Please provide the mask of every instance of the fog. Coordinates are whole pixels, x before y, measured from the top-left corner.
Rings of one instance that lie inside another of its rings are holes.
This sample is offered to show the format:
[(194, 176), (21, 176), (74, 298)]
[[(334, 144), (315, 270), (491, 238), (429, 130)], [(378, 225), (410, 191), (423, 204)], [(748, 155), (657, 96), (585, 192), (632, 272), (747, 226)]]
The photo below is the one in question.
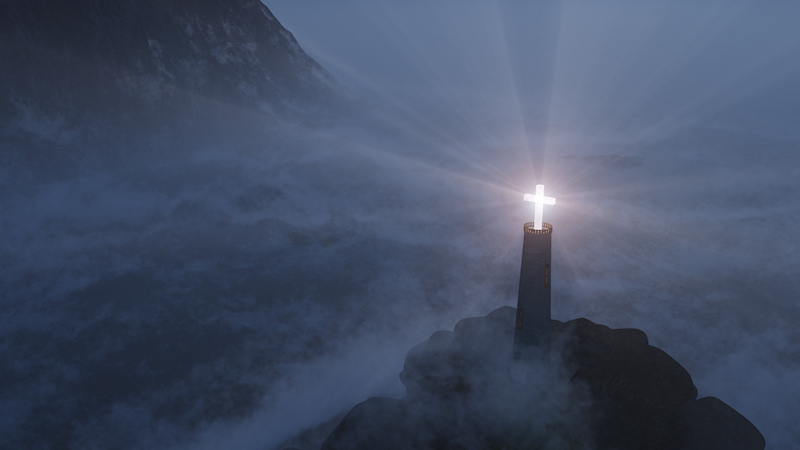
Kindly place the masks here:
[[(797, 121), (800, 116), (799, 61), (792, 56), (800, 49), (800, 35), (792, 24), (800, 9), (790, 3), (722, 2), (440, 2), (303, 3), (276, 1), (269, 5), (310, 54), (333, 72), (345, 85), (395, 109), (396, 128), (429, 144), (413, 158), (481, 182), (497, 196), (495, 211), (484, 211), (480, 201), (471, 200), (469, 221), (484, 229), (485, 245), (512, 273), (517, 269), (521, 236), (517, 227), (532, 213), (514, 199), (542, 181), (559, 202), (544, 214), (555, 227), (553, 317), (564, 320), (582, 316), (613, 327), (638, 327), (691, 372), (701, 396), (717, 395), (749, 418), (765, 435), (768, 448), (788, 448), (800, 444), (800, 435), (791, 418), (797, 415), (800, 356), (796, 351), (799, 289), (797, 285), (800, 206)], [(514, 305), (513, 285), (492, 296)], [(496, 218), (491, 225), (479, 225), (487, 216)]]
[(581, 317), (613, 327), (639, 328), (690, 372), (701, 396), (717, 396), (747, 417), (764, 435), (770, 450), (799, 445), (800, 364), (797, 343), (800, 198), (800, 117), (798, 5), (787, 2), (476, 2), (275, 0), (265, 3), (309, 55), (334, 74), (367, 113), (318, 123), (279, 123), (262, 146), (205, 148), (185, 157), (163, 157), (126, 171), (98, 171), (42, 180), (27, 172), (1, 168), (2, 345), (9, 387), (0, 406), (0, 433), (23, 442), (43, 427), (74, 448), (270, 449), (299, 432), (322, 423), (371, 396), (403, 396), (399, 375), (408, 349), (462, 319), (516, 303), (523, 225), (534, 212), (521, 198), (541, 182), (558, 203), (545, 209), (545, 221), (553, 224), (553, 317), (563, 321)]

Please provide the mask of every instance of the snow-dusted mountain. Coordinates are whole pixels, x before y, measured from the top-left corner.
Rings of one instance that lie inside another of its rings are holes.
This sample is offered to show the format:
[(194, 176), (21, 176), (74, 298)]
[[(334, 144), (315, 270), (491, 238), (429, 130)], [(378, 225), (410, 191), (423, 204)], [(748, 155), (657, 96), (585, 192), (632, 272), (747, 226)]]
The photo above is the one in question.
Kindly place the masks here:
[(101, 147), (150, 147), (166, 139), (181, 142), (183, 133), (194, 136), (192, 143), (234, 130), (255, 130), (288, 117), (312, 115), (332, 106), (340, 96), (337, 81), (302, 50), (290, 32), (283, 27), (266, 6), (257, 0), (156, 1), (152, 0), (85, 0), (66, 2), (51, 0), (6, 0), (0, 3), (0, 116), (4, 125), (5, 154), (30, 154), (32, 147), (50, 154), (67, 149)]

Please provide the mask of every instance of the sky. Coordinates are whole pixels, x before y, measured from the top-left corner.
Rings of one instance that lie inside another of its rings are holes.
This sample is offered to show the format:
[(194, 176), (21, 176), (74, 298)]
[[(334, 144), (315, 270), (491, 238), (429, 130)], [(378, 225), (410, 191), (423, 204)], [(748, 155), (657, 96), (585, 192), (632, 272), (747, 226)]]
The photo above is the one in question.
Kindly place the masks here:
[[(749, 418), (765, 435), (768, 448), (788, 448), (800, 444), (800, 435), (791, 419), (798, 413), (800, 366), (794, 322), (800, 318), (797, 283), (800, 201), (798, 196), (800, 93), (796, 81), (800, 75), (800, 34), (794, 26), (800, 7), (790, 2), (580, 2), (346, 1), (342, 2), (276, 0), (266, 3), (302, 46), (352, 91), (392, 110), (391, 118), (400, 132), (419, 139), (429, 147), (411, 158), (481, 184), (504, 205), (511, 226), (506, 262), (516, 259), (514, 227), (527, 218), (524, 205), (507, 205), (542, 181), (559, 204), (545, 210), (545, 220), (554, 224), (554, 273), (553, 316), (561, 321), (581, 316), (614, 327), (638, 327), (691, 372), (701, 396), (716, 395)], [(480, 222), (489, 212), (481, 205), (461, 205)], [(505, 304), (514, 304), (512, 292), (506, 292)], [(482, 226), (488, 235), (498, 227)]]
[[(638, 328), (689, 371), (701, 396), (716, 396), (743, 414), (764, 434), (769, 450), (800, 446), (796, 420), (800, 398), (799, 320), (800, 223), (800, 58), (799, 6), (796, 2), (716, 1), (439, 1), (271, 0), (264, 2), (310, 56), (332, 73), (366, 114), (315, 122), (279, 123), (260, 145), (210, 147), (176, 154), (163, 147), (131, 168), (37, 178), (35, 172), (0, 167), (1, 356), (11, 361), (0, 375), (11, 380), (0, 401), (0, 434), (29, 442), (42, 429), (61, 433), (76, 448), (270, 449), (297, 433), (320, 424), (371, 396), (401, 397), (405, 391), (398, 377), (409, 349), (461, 320), (517, 304), (523, 223), (532, 220), (533, 208), (521, 198), (541, 182), (558, 204), (544, 208), (544, 221), (553, 224), (552, 318), (565, 321), (581, 317), (615, 328)], [(59, 121), (33, 117), (48, 135), (70, 139)]]

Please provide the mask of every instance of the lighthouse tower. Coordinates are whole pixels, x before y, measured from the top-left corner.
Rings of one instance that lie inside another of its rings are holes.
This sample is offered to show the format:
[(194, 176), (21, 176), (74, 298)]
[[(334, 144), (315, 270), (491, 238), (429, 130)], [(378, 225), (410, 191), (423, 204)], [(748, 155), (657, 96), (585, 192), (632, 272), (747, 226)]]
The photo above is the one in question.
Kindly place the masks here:
[(525, 223), (523, 228), (524, 236), (513, 350), (514, 360), (522, 362), (543, 362), (549, 365), (550, 353), (551, 277), (551, 240), (553, 229), (552, 225), (542, 222), (543, 205), (554, 205), (556, 199), (544, 196), (544, 185), (537, 185), (535, 194), (525, 194), (524, 199), (535, 203), (534, 222)]

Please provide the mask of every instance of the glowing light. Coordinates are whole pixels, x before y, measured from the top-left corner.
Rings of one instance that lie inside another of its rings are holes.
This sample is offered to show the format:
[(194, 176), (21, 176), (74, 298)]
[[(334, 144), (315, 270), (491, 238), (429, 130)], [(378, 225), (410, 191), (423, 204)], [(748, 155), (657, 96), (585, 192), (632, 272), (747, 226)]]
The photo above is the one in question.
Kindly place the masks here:
[(544, 196), (544, 185), (539, 183), (536, 187), (535, 194), (524, 194), (523, 201), (533, 202), (535, 205), (534, 220), (534, 230), (542, 230), (543, 217), (543, 207), (545, 204), (550, 205), (555, 205), (556, 199), (552, 197), (548, 197)]

